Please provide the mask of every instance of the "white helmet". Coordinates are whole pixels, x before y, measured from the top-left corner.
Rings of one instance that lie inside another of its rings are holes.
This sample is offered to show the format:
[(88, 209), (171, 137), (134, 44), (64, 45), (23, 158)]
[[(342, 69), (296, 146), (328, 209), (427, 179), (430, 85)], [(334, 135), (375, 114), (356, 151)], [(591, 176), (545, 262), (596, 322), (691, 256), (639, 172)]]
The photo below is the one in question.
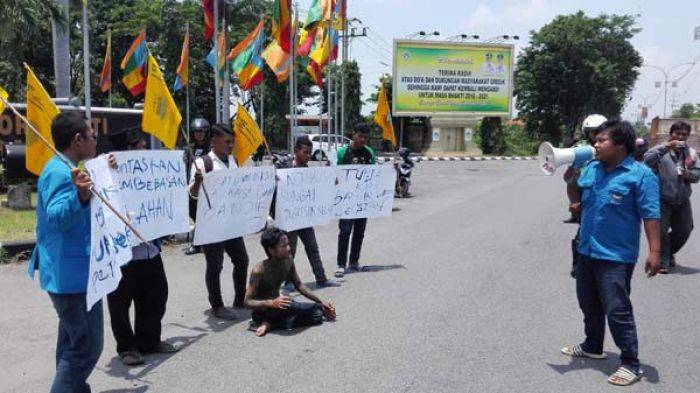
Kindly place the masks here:
[(582, 124), (582, 129), (592, 129), (597, 128), (607, 121), (607, 118), (599, 114), (594, 114), (587, 116), (584, 120)]

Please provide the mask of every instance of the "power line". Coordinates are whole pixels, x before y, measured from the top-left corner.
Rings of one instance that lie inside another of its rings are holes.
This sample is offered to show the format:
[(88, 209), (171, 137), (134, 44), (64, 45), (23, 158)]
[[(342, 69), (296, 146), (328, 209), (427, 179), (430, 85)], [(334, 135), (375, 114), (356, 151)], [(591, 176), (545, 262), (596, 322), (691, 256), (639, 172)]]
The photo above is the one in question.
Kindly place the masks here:
[(393, 44), (389, 42), (376, 32), (375, 30), (368, 27), (368, 30), (373, 34), (379, 39), (384, 42), (382, 43), (393, 50)]
[(383, 53), (378, 50), (372, 46), (368, 44), (367, 45), (367, 41), (363, 40), (358, 41), (366, 45), (366, 47), (370, 49), (385, 60), (390, 61), (392, 61), (391, 60), (386, 53)]

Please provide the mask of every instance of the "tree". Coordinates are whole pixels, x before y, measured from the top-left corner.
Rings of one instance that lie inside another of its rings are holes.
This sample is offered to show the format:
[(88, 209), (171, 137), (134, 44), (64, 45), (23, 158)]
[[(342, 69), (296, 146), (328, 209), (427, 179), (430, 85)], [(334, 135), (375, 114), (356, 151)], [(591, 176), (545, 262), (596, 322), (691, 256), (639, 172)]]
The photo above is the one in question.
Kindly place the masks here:
[(479, 124), (478, 129), (480, 144), (483, 154), (487, 154), (502, 155), (506, 150), (506, 145), (505, 134), (503, 130), (502, 122), (500, 117), (485, 117)]
[(685, 103), (677, 110), (673, 112), (672, 116), (673, 118), (696, 119), (700, 119), (700, 104)]
[(573, 15), (559, 16), (536, 32), (531, 32), (531, 44), (524, 49), (518, 60), (515, 75), (515, 94), (517, 98), (517, 109), (525, 120), (528, 131), (541, 140), (549, 140), (555, 143), (572, 141), (575, 129), (588, 114), (599, 113), (609, 117), (618, 117), (639, 73), (638, 69), (642, 63), (642, 59), (629, 40), (641, 30), (634, 27), (635, 17), (627, 15), (604, 15), (589, 17), (580, 11)]
[[(333, 76), (334, 91), (338, 92), (338, 124), (340, 128), (341, 104), (341, 81), (344, 74), (345, 79), (345, 132), (349, 134), (356, 125), (366, 122), (361, 113), (363, 102), (361, 96), (361, 74), (357, 62), (353, 60), (341, 65), (330, 65), (330, 71)], [(322, 109), (324, 113), (327, 111), (327, 83), (322, 91), (323, 100)]]

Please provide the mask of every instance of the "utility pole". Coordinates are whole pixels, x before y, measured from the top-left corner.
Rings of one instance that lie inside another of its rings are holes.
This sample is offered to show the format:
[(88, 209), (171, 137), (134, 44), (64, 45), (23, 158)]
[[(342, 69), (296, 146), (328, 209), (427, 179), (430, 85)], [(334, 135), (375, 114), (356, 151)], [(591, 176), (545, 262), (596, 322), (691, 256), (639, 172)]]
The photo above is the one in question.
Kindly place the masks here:
[(56, 2), (63, 12), (65, 18), (62, 24), (58, 19), (52, 19), (51, 23), (52, 27), (54, 70), (56, 90), (56, 97), (71, 97), (70, 74), (70, 41), (69, 37), (70, 29), (69, 15), (70, 11), (70, 4), (69, 0), (57, 0)]
[(349, 19), (346, 13), (345, 17), (343, 34), (341, 35), (342, 41), (342, 55), (341, 78), (341, 90), (340, 128), (337, 133), (342, 136), (347, 135), (346, 126), (346, 111), (345, 100), (346, 96), (345, 81), (345, 75), (347, 71), (347, 66), (346, 64), (349, 58), (349, 50), (350, 38), (367, 37), (367, 28), (363, 26), (361, 34), (357, 33), (355, 28), (352, 28), (349, 33)]

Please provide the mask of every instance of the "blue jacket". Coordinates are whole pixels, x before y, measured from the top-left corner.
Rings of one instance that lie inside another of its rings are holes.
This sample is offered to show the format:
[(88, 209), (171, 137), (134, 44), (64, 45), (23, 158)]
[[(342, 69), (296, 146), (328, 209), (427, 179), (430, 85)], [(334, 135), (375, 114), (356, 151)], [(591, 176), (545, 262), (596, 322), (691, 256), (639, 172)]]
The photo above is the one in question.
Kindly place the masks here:
[(48, 292), (56, 294), (86, 293), (89, 271), (91, 230), (90, 223), (90, 204), (82, 205), (79, 199), (77, 191), (72, 181), (69, 168), (57, 158), (53, 157), (47, 163), (38, 181), (38, 199), (36, 211), (37, 220), (36, 231), (37, 241), (29, 264), (28, 273), (33, 279), (36, 268), (39, 268), (41, 288)]

